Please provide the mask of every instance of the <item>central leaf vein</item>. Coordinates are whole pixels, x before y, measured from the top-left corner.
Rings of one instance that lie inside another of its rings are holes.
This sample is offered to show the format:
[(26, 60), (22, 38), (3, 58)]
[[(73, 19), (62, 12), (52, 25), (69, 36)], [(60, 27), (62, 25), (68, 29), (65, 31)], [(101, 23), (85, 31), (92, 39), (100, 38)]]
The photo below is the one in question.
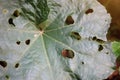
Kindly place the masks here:
[(50, 72), (52, 76), (52, 80), (53, 80), (52, 69), (50, 62), (50, 60), (48, 56), (45, 44), (44, 40), (43, 35), (41, 36), (43, 45), (44, 52), (46, 56), (47, 63), (50, 70)]

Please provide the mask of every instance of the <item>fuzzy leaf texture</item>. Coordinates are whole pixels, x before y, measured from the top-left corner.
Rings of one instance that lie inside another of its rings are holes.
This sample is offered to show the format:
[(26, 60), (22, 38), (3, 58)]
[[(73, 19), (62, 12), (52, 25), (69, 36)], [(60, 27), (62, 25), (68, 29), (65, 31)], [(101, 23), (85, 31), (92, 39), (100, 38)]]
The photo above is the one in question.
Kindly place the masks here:
[(0, 0), (0, 80), (102, 80), (108, 77), (113, 71), (112, 67), (114, 66), (115, 57), (112, 53), (110, 45), (106, 39), (106, 35), (111, 19), (110, 15), (108, 14), (103, 6), (95, 0)]

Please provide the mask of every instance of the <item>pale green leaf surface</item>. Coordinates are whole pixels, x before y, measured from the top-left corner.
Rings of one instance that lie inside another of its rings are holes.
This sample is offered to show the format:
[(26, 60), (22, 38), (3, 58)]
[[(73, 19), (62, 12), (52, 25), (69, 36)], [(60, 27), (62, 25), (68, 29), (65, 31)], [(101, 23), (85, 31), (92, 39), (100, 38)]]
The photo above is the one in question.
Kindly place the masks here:
[[(20, 2), (15, 0), (6, 2), (5, 0), (1, 0), (0, 3), (0, 60), (3, 61), (7, 61), (7, 65), (4, 69), (0, 64), (0, 80), (7, 80), (6, 74), (8, 76), (10, 80), (101, 80), (106, 78), (113, 72), (112, 68), (114, 65), (114, 56), (112, 53), (109, 43), (106, 43), (102, 44), (104, 49), (102, 51), (98, 51), (98, 45), (100, 45), (101, 44), (97, 42), (92, 40), (91, 37), (97, 36), (96, 37), (106, 41), (106, 34), (109, 27), (110, 21), (111, 20), (110, 16), (106, 11), (104, 7), (95, 0), (48, 0), (47, 3), (50, 10), (49, 15), (42, 22), (44, 23), (41, 23), (38, 21), (40, 17), (40, 13), (36, 13), (38, 16), (37, 18), (33, 16), (29, 15), (28, 15), (21, 9), (24, 5), (25, 4), (25, 9), (27, 6), (28, 10), (31, 10), (36, 10), (39, 12), (39, 8), (41, 10), (38, 6), (36, 8), (30, 7), (29, 3), (24, 1), (28, 1), (26, 0), (20, 0), (24, 2), (24, 3), (20, 5), (19, 6)], [(75, 55), (73, 59), (66, 58), (61, 55), (61, 53), (63, 49), (69, 49), (73, 51)], [(81, 35), (82, 39), (78, 40), (70, 36), (70, 32), (72, 32), (73, 31), (77, 32)], [(65, 24), (66, 17), (70, 15), (72, 16), (74, 20), (74, 24), (69, 25)], [(13, 12), (17, 9), (25, 16), (21, 15), (17, 17), (13, 17)], [(93, 13), (87, 14), (85, 14), (85, 11), (89, 9), (90, 8), (94, 9)], [(29, 2), (35, 5), (35, 4), (40, 3), (41, 0), (33, 0)], [(8, 20), (11, 16), (13, 19), (14, 26), (8, 23)], [(27, 40), (30, 39), (30, 44), (26, 45), (25, 41)], [(16, 63), (20, 63), (19, 64), (18, 68), (14, 68)], [(18, 45), (17, 46), (16, 41), (22, 42)], [(39, 27), (41, 27), (44, 31), (40, 31)], [(31, 14), (35, 14), (33, 13), (35, 12), (31, 11)], [(4, 12), (5, 9), (8, 12)], [(84, 62), (84, 64), (81, 63)], [(105, 54), (108, 53), (110, 54)]]

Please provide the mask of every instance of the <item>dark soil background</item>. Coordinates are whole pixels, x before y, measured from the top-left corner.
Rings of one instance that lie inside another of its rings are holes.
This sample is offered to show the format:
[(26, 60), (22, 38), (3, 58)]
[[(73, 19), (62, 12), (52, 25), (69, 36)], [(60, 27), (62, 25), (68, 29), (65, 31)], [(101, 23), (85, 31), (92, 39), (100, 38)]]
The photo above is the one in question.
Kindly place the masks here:
[(107, 12), (111, 14), (112, 20), (110, 27), (108, 31), (107, 38), (109, 41), (120, 41), (120, 0), (98, 0), (101, 4), (105, 6), (107, 10)]

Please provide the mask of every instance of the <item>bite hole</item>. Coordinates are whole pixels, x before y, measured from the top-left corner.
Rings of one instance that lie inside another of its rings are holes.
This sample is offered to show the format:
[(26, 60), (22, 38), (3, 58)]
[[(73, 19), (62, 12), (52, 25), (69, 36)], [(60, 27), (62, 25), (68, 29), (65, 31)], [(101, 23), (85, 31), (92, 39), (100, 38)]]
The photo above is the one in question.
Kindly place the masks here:
[(7, 62), (5, 61), (0, 61), (0, 65), (4, 68), (7, 66)]
[(67, 49), (63, 49), (62, 51), (62, 55), (63, 57), (72, 58), (70, 59), (74, 58), (74, 52), (71, 50)]
[(105, 41), (101, 39), (96, 39), (97, 42), (103, 44), (101, 43), (105, 43)]
[(93, 13), (93, 9), (89, 9), (84, 13), (87, 14)]
[(81, 63), (84, 64), (83, 60)]
[(78, 32), (74, 32), (74, 31), (70, 33), (71, 37), (76, 38), (74, 39), (80, 40), (81, 38), (80, 34)]
[(65, 22), (67, 25), (74, 24), (74, 18), (73, 20), (72, 16), (68, 16), (65, 21)]
[(103, 50), (103, 46), (101, 45), (98, 46), (98, 51), (102, 51)]
[(15, 10), (13, 14), (13, 16), (18, 17), (20, 14), (21, 13), (17, 10)]
[(19, 67), (19, 63), (16, 63), (15, 66), (15, 68), (18, 68)]
[(30, 44), (30, 39), (29, 39), (25, 41), (25, 44), (28, 45)]
[(16, 43), (17, 45), (21, 45), (19, 44), (22, 42), (18, 41)]
[(91, 39), (93, 40), (97, 40), (97, 37), (95, 36)]
[(105, 41), (101, 39), (98, 39), (95, 35), (92, 39), (92, 40), (102, 44), (103, 43), (105, 43)]
[(11, 25), (15, 26), (14, 22), (13, 24), (13, 19), (11, 18), (9, 18), (8, 23)]

